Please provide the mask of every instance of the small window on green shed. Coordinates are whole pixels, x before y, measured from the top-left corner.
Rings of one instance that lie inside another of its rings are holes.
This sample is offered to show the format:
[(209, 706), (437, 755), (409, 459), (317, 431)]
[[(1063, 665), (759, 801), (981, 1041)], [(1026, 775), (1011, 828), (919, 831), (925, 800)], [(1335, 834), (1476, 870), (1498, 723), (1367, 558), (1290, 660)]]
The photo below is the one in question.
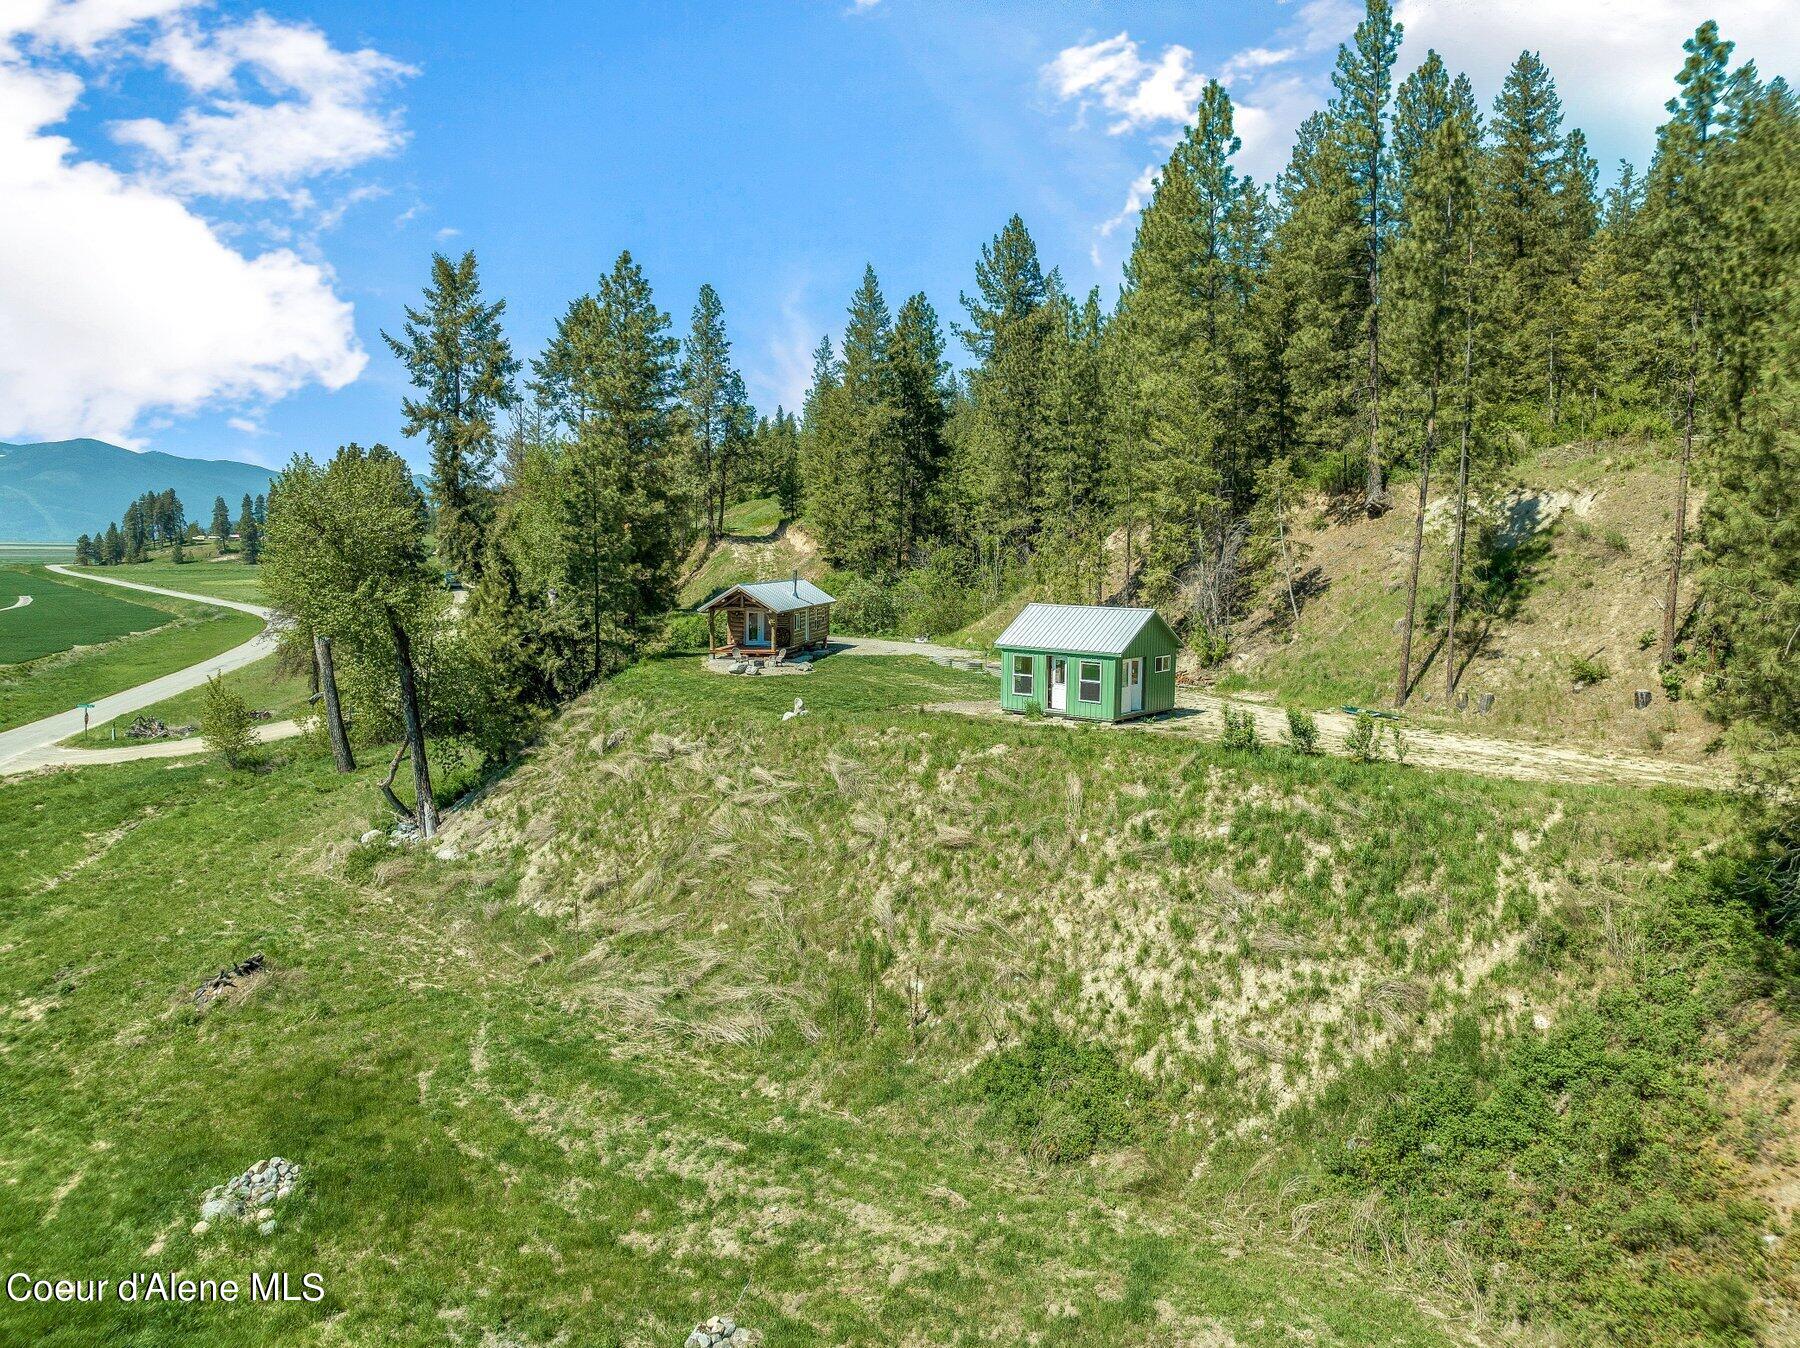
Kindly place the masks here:
[(1079, 662), (1077, 698), (1079, 702), (1098, 703), (1101, 699), (1101, 666), (1099, 661), (1084, 661)]
[(1173, 656), (1169, 655), (1158, 655), (1155, 660), (1155, 672), (1160, 673), (1168, 672), (1172, 667)]
[(1030, 696), (1034, 689), (1034, 656), (1015, 654), (1012, 658), (1012, 691), (1015, 696)]

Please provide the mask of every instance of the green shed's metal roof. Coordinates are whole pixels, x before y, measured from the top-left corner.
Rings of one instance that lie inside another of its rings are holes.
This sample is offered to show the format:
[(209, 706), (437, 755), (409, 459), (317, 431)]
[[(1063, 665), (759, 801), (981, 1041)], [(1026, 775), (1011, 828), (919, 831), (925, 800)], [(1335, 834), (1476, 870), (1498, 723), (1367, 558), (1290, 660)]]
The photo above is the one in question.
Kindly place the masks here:
[(1155, 609), (1030, 603), (996, 640), (996, 647), (1102, 655), (1122, 655), (1148, 624), (1162, 621)]
[(744, 593), (760, 605), (776, 612), (788, 612), (807, 607), (835, 604), (835, 598), (809, 581), (796, 577), (789, 580), (767, 581), (734, 585), (701, 605), (700, 612), (712, 608), (734, 592)]

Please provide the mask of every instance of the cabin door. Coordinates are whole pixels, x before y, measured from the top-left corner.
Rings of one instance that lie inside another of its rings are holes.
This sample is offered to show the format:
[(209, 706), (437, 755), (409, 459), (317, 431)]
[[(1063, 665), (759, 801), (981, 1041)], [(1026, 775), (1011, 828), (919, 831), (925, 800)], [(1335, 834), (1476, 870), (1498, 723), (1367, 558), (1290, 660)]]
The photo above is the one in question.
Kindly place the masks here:
[(1054, 711), (1065, 711), (1067, 704), (1067, 661), (1053, 656), (1050, 661), (1050, 675), (1049, 708)]
[(1144, 695), (1143, 661), (1141, 657), (1125, 660), (1125, 675), (1124, 708), (1127, 713), (1142, 712)]
[(769, 640), (768, 615), (764, 610), (748, 609), (745, 616), (745, 646), (768, 646)]

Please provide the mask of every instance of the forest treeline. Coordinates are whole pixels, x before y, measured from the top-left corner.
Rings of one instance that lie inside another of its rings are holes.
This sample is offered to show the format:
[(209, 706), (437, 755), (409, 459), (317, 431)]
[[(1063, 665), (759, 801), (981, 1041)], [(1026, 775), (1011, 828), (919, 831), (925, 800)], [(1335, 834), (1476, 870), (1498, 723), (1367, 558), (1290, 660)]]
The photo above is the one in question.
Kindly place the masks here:
[[(1424, 613), (1445, 626), (1450, 680), (1460, 625), (1477, 623), (1498, 534), (1474, 504), (1521, 448), (1587, 437), (1630, 435), (1663, 442), (1680, 465), (1672, 498), (1660, 652), (1667, 663), (1704, 650), (1713, 706), (1736, 723), (1773, 812), (1768, 826), (1791, 840), (1796, 701), (1795, 379), (1800, 378), (1795, 242), (1800, 236), (1800, 110), (1784, 80), (1763, 78), (1708, 21), (1688, 40), (1649, 167), (1602, 175), (1537, 54), (1522, 52), (1490, 104), (1433, 51), (1402, 65), (1402, 33), (1386, 0), (1374, 0), (1336, 58), (1333, 99), (1300, 126), (1288, 166), (1267, 185), (1239, 172), (1231, 97), (1212, 82), (1155, 181), (1116, 296), (1071, 294), (1016, 215), (984, 246), (948, 326), (922, 293), (892, 307), (872, 267), (852, 295), (841, 337), (820, 342), (804, 407), (758, 416), (733, 361), (720, 297), (705, 285), (680, 340), (629, 252), (563, 314), (543, 352), (521, 362), (503, 332), (504, 302), (484, 297), (474, 256), (434, 258), (430, 285), (389, 345), (410, 374), (405, 431), (430, 446), (429, 511), (391, 452), (350, 447), (324, 465), (298, 459), (270, 496), (270, 590), (311, 627), (346, 625), (353, 580), (375, 593), (357, 538), (284, 542), (280, 503), (379, 479), (392, 507), (381, 519), (413, 540), (406, 603), (428, 608), (426, 540), (471, 589), (455, 639), (432, 638), (438, 660), (477, 674), (435, 681), (466, 727), (503, 739), (656, 641), (693, 548), (720, 535), (733, 500), (772, 494), (816, 539), (845, 614), (868, 626), (948, 630), (1022, 585), (1059, 598), (1155, 603), (1205, 662), (1223, 657), (1234, 621), (1261, 594), (1279, 594), (1296, 617), (1290, 523), (1302, 500), (1324, 496), (1335, 510), (1411, 514), (1407, 614), (1393, 651), (1395, 701), (1413, 691), (1414, 630)], [(1452, 541), (1442, 604), (1420, 604), (1425, 511), (1435, 482), (1447, 493)], [(343, 579), (336, 609), (285, 562), (303, 555)], [(363, 635), (384, 662), (413, 617), (399, 611)], [(1697, 584), (1687, 494), (1694, 474), (1706, 483)]]
[[(76, 565), (108, 565), (135, 564), (149, 560), (154, 551), (165, 548), (174, 563), (186, 561), (185, 546), (206, 536), (198, 522), (188, 520), (184, 506), (172, 488), (157, 492), (146, 492), (127, 507), (122, 523), (113, 520), (104, 531), (79, 535), (74, 546)], [(244, 494), (235, 526), (223, 496), (215, 497), (209, 530), (220, 554), (230, 549), (234, 532), (244, 559), (253, 563), (259, 560), (261, 528), (266, 521), (266, 497)]]

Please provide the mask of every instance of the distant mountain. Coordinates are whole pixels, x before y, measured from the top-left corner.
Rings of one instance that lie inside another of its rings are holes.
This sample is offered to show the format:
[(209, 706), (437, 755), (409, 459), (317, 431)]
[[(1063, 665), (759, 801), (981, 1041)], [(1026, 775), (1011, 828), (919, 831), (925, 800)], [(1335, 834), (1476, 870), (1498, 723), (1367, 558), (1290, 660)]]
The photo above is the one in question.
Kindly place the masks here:
[(71, 543), (79, 534), (103, 531), (109, 522), (119, 520), (132, 500), (146, 492), (173, 488), (189, 518), (206, 528), (215, 496), (224, 496), (235, 519), (243, 494), (266, 493), (274, 475), (272, 470), (236, 461), (190, 459), (159, 452), (136, 453), (99, 440), (81, 439), (20, 445), (0, 444), (0, 542)]

